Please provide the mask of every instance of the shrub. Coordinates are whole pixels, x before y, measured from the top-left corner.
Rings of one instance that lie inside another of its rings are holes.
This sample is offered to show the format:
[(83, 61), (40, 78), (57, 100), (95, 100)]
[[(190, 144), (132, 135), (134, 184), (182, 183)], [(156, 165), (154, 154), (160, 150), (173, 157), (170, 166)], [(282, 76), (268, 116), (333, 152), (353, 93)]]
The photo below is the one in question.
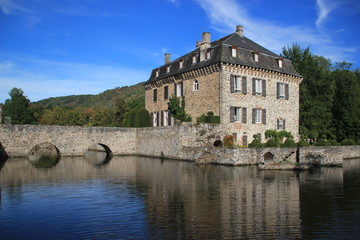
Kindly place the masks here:
[(229, 147), (229, 148), (234, 146), (234, 136), (232, 135), (226, 135), (226, 137), (225, 135), (223, 139), (222, 143), (223, 141), (223, 146), (225, 147)]
[(339, 143), (334, 139), (331, 140), (329, 140), (329, 144), (332, 146), (338, 146), (342, 144)]
[(263, 144), (259, 141), (258, 137), (259, 136), (255, 134), (254, 136), (253, 134), (253, 140), (248, 146), (248, 147), (253, 148), (258, 148), (263, 147)]
[(208, 112), (207, 115), (203, 114), (197, 118), (196, 122), (199, 123), (220, 123), (220, 116), (214, 116), (214, 113), (212, 112)]
[(297, 145), (293, 139), (289, 138), (288, 137), (282, 145), (281, 143), (281, 147), (289, 148), (293, 148), (297, 147)]
[(344, 139), (341, 143), (341, 145), (345, 146), (352, 145), (356, 145), (356, 144), (355, 140), (351, 139)]
[(306, 141), (303, 139), (302, 139), (298, 142), (298, 146), (301, 147), (306, 147), (310, 146), (310, 143)]
[(279, 145), (274, 139), (270, 139), (263, 145), (266, 147), (278, 147)]
[(329, 142), (325, 139), (320, 139), (314, 144), (317, 146), (330, 146), (330, 142)]
[(150, 117), (149, 112), (145, 109), (143, 108), (136, 112), (134, 120), (134, 127), (150, 127)]

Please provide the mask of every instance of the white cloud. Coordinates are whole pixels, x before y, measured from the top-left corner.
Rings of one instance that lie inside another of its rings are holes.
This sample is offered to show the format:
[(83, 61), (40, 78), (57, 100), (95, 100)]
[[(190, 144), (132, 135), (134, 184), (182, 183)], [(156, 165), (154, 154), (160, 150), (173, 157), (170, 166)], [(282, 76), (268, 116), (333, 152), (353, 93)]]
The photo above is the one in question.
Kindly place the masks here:
[(318, 10), (318, 17), (315, 23), (318, 28), (320, 28), (320, 27), (328, 17), (328, 16), (332, 10), (333, 11), (337, 6), (335, 3), (327, 0), (317, 0), (316, 2)]
[(15, 12), (24, 12), (29, 13), (31, 12), (27, 9), (19, 5), (12, 0), (0, 0), (0, 7), (2, 11), (5, 15), (8, 15), (15, 14)]
[[(45, 98), (59, 96), (85, 94), (97, 94), (106, 90), (127, 85), (133, 85), (148, 80), (150, 69), (135, 69), (118, 66), (96, 65), (83, 63), (63, 62), (31, 59), (26, 64), (17, 64), (15, 69), (14, 64), (5, 62), (0, 64), (0, 71), (7, 74), (1, 74), (0, 79), (0, 102), (4, 102), (8, 97), (8, 92), (14, 87), (21, 88), (31, 101), (37, 101)], [(29, 68), (21, 67), (26, 65), (30, 66)]]
[[(250, 16), (246, 8), (238, 2), (234, 0), (224, 0), (220, 1), (204, 0), (196, 0), (199, 5), (204, 9), (210, 19), (213, 28), (218, 32), (227, 33), (235, 32), (235, 25), (244, 25), (244, 35), (249, 38), (272, 51), (279, 54), (284, 46), (291, 46), (296, 43), (303, 47), (311, 46), (310, 47), (313, 53), (320, 55), (320, 53), (325, 57), (329, 58), (332, 60), (343, 59), (352, 60), (348, 58), (349, 54), (348, 50), (344, 48), (342, 49), (337, 46), (329, 35), (325, 32), (321, 32), (315, 28), (313, 29), (299, 25), (287, 26), (282, 22), (268, 21), (256, 16)], [(335, 8), (334, 4), (330, 5), (328, 4), (321, 9), (327, 9), (320, 22), (324, 20), (330, 10)], [(317, 0), (322, 4), (324, 0)]]

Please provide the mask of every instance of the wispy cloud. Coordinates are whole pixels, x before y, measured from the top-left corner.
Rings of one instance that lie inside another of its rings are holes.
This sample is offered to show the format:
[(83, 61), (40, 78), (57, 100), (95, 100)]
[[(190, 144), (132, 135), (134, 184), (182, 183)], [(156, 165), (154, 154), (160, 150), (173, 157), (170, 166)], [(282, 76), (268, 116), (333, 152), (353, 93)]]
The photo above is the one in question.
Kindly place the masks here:
[(338, 3), (333, 2), (335, 1), (321, 0), (317, 0), (316, 2), (318, 10), (318, 17), (315, 23), (318, 28), (322, 27), (321, 26), (325, 21), (332, 10), (333, 11), (338, 5)]
[(98, 65), (92, 64), (68, 62), (51, 61), (35, 59), (29, 59), (28, 62), (21, 62), (21, 58), (18, 64), (8, 61), (0, 63), (0, 70), (1, 74), (0, 79), (0, 102), (4, 102), (7, 97), (7, 93), (14, 87), (21, 88), (31, 101), (35, 101), (50, 97), (78, 94), (97, 94), (103, 91), (120, 86), (131, 85), (146, 81), (150, 70), (148, 69), (134, 69), (121, 66)]
[[(210, 19), (212, 26), (216, 31), (225, 33), (234, 32), (235, 30), (235, 26), (240, 24), (244, 26), (244, 35), (272, 51), (279, 54), (284, 46), (292, 46), (293, 43), (297, 43), (304, 47), (310, 46), (312, 51), (314, 49), (316, 54), (324, 56), (336, 61), (340, 59), (352, 60), (344, 57), (349, 57), (349, 49), (340, 48), (336, 46), (330, 35), (320, 31), (315, 28), (306, 27), (299, 25), (290, 26), (285, 23), (281, 22), (268, 21), (257, 16), (249, 15), (249, 11), (237, 1), (233, 0), (211, 1), (213, 0), (195, 0), (205, 11)], [(323, 4), (325, 0), (317, 0), (318, 4), (320, 3), (324, 12), (320, 22), (324, 21), (329, 12), (336, 6), (334, 5)]]
[(2, 11), (5, 15), (9, 15), (16, 14), (17, 12), (21, 12), (30, 13), (32, 12), (28, 9), (16, 3), (15, 1), (11, 0), (0, 0), (0, 7)]

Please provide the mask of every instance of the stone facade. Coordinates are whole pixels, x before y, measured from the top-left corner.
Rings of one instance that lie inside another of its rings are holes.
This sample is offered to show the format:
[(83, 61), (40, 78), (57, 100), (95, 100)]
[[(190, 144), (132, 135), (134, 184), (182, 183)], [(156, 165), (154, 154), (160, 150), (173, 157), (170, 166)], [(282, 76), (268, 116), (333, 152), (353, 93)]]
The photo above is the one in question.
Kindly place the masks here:
[(236, 33), (232, 34), (214, 42), (210, 42), (210, 33), (203, 33), (203, 40), (198, 42), (195, 50), (171, 62), (169, 53), (165, 55), (165, 65), (153, 70), (149, 80), (144, 85), (146, 91), (145, 105), (152, 117), (152, 126), (163, 126), (172, 125), (175, 121), (165, 121), (168, 117), (168, 99), (172, 96), (185, 97), (185, 111), (192, 116), (192, 121), (196, 123), (196, 118), (203, 114), (213, 112), (215, 116), (220, 116), (220, 124), (223, 131), (234, 136), (236, 144), (246, 146), (252, 141), (254, 135), (259, 136), (261, 141), (265, 141), (264, 131), (271, 129), (291, 131), (296, 141), (299, 139), (299, 88), (302, 78), (294, 69), (290, 61), (282, 58), (248, 39), (243, 36), (242, 27), (238, 26)]

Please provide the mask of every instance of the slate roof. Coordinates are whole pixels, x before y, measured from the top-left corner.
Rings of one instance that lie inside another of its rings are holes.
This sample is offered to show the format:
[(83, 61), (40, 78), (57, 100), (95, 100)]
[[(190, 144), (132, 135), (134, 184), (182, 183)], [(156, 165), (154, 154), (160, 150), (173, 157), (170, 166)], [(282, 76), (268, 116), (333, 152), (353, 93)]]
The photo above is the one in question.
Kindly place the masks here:
[[(282, 69), (278, 65), (278, 60), (280, 56), (272, 52), (249, 39), (244, 36), (241, 36), (236, 32), (217, 40), (211, 42), (211, 55), (210, 59), (200, 62), (198, 56), (197, 63), (192, 64), (192, 56), (195, 54), (200, 54), (200, 46), (193, 51), (179, 58), (152, 70), (150, 78), (144, 85), (147, 85), (170, 76), (212, 65), (219, 62), (235, 64), (269, 70), (294, 76), (299, 77), (303, 77), (298, 73), (296, 72), (290, 60), (286, 59), (283, 59)], [(231, 57), (231, 47), (236, 46), (238, 50), (238, 57)], [(255, 63), (254, 56), (254, 52), (259, 52), (259, 61)], [(183, 68), (179, 69), (179, 63), (182, 59), (184, 62)], [(171, 64), (170, 70), (167, 74), (166, 67)], [(156, 78), (156, 71), (159, 70), (159, 74)]]

